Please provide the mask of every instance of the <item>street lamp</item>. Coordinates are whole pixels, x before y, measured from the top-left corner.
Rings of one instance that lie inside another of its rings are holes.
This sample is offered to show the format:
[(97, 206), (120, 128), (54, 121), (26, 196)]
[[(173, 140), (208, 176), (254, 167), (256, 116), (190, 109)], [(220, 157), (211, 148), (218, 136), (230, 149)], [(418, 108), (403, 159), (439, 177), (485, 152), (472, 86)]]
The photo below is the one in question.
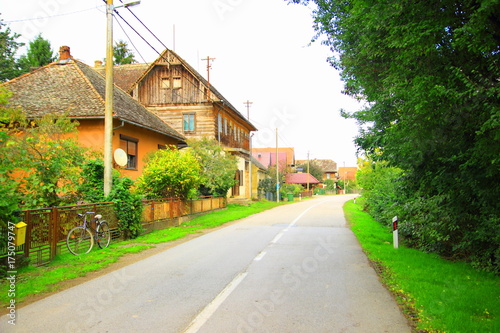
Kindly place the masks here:
[(127, 8), (139, 4), (141, 1), (135, 1), (116, 6), (113, 5), (113, 0), (107, 0), (106, 16), (107, 20), (106, 49), (106, 60), (105, 105), (104, 130), (104, 195), (107, 196), (110, 194), (112, 186), (112, 147), (113, 125), (113, 74), (113, 11), (118, 8), (123, 7)]

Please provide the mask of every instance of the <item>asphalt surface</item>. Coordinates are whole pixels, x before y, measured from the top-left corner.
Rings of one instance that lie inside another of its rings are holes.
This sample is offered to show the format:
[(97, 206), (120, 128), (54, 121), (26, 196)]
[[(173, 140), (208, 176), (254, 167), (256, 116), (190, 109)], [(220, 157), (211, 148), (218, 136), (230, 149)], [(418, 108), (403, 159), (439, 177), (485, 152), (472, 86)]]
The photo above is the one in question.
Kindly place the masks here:
[(345, 195), (323, 197), (283, 206), (252, 216), (169, 249), (140, 261), (56, 294), (17, 310), (16, 326), (10, 325), (4, 315), (0, 322), (0, 332), (201, 332), (396, 332), (411, 332), (409, 325), (389, 293), (381, 284), (350, 229), (346, 225), (342, 210), (342, 204), (353, 196)]

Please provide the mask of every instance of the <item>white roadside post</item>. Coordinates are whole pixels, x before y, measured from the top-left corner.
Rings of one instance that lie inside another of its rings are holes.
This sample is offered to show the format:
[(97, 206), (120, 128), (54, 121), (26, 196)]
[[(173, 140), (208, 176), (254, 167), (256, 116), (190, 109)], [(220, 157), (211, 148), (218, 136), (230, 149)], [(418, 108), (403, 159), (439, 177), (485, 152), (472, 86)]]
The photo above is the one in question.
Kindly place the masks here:
[(395, 249), (398, 249), (398, 217), (396, 216), (392, 219), (393, 227), (393, 244)]

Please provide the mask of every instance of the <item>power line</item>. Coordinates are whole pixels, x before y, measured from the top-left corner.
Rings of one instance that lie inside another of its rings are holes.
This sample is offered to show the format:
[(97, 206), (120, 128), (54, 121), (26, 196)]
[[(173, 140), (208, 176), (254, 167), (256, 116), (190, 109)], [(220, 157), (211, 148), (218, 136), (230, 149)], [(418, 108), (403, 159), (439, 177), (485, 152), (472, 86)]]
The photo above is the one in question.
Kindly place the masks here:
[[(171, 65), (168, 59), (160, 52), (149, 43), (144, 36), (143, 36), (115, 10), (114, 13), (130, 27), (142, 40), (168, 64)], [(169, 49), (149, 28), (145, 25), (143, 21), (138, 18), (132, 10), (128, 7), (126, 7), (128, 10), (139, 22), (165, 49)], [(200, 88), (199, 84), (185, 77), (186, 81), (189, 83), (197, 90), (202, 94), (205, 94), (205, 91)], [(186, 98), (181, 96), (174, 92), (175, 95), (179, 96), (186, 102), (193, 102)], [(207, 83), (208, 81), (209, 93), (210, 95), (210, 83), (208, 78)], [(107, 0), (102, 1), (107, 4)], [(216, 58), (210, 58), (211, 61)], [(120, 0), (121, 4), (124, 1)]]
[[(150, 34), (166, 49), (168, 49), (168, 48), (153, 32), (139, 19), (131, 9), (132, 8), (127, 7), (128, 10)], [(124, 3), (122, 2), (124, 1), (120, 0), (121, 3)]]
[(115, 14), (127, 24), (142, 40), (157, 53), (160, 55), (162, 54), (152, 46), (137, 30), (130, 24), (115, 10)]
[(116, 21), (120, 27), (122, 31), (125, 35), (131, 44), (132, 46), (139, 55), (143, 61), (145, 64), (146, 62), (144, 58), (137, 48), (134, 44), (130, 37), (129, 37), (127, 33), (121, 24), (119, 20), (116, 20)]
[(31, 21), (43, 19), (45, 19), (57, 17), (66, 16), (80, 13), (96, 9), (97, 7), (101, 7), (103, 6), (99, 6), (95, 7), (84, 9), (77, 11), (66, 13), (53, 15), (45, 16), (37, 16), (32, 18), (15, 20), (7, 21), (4, 22), (6, 23), (15, 23)]

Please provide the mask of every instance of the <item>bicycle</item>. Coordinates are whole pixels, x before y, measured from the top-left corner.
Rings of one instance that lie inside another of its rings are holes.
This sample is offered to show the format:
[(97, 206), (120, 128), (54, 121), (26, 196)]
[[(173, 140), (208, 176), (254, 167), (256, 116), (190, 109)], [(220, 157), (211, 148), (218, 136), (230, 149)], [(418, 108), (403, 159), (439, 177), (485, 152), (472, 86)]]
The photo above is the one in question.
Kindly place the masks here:
[[(72, 228), (67, 235), (66, 242), (67, 247), (70, 252), (75, 255), (85, 254), (90, 252), (94, 244), (94, 238), (101, 249), (108, 247), (111, 240), (111, 233), (108, 225), (106, 221), (102, 220), (102, 215), (91, 212), (87, 212), (83, 214), (78, 214), (79, 217), (83, 219), (83, 225)], [(87, 214), (94, 214), (93, 218), (96, 224), (96, 228), (94, 229), (87, 220)], [(93, 231), (94, 235), (91, 235)]]

